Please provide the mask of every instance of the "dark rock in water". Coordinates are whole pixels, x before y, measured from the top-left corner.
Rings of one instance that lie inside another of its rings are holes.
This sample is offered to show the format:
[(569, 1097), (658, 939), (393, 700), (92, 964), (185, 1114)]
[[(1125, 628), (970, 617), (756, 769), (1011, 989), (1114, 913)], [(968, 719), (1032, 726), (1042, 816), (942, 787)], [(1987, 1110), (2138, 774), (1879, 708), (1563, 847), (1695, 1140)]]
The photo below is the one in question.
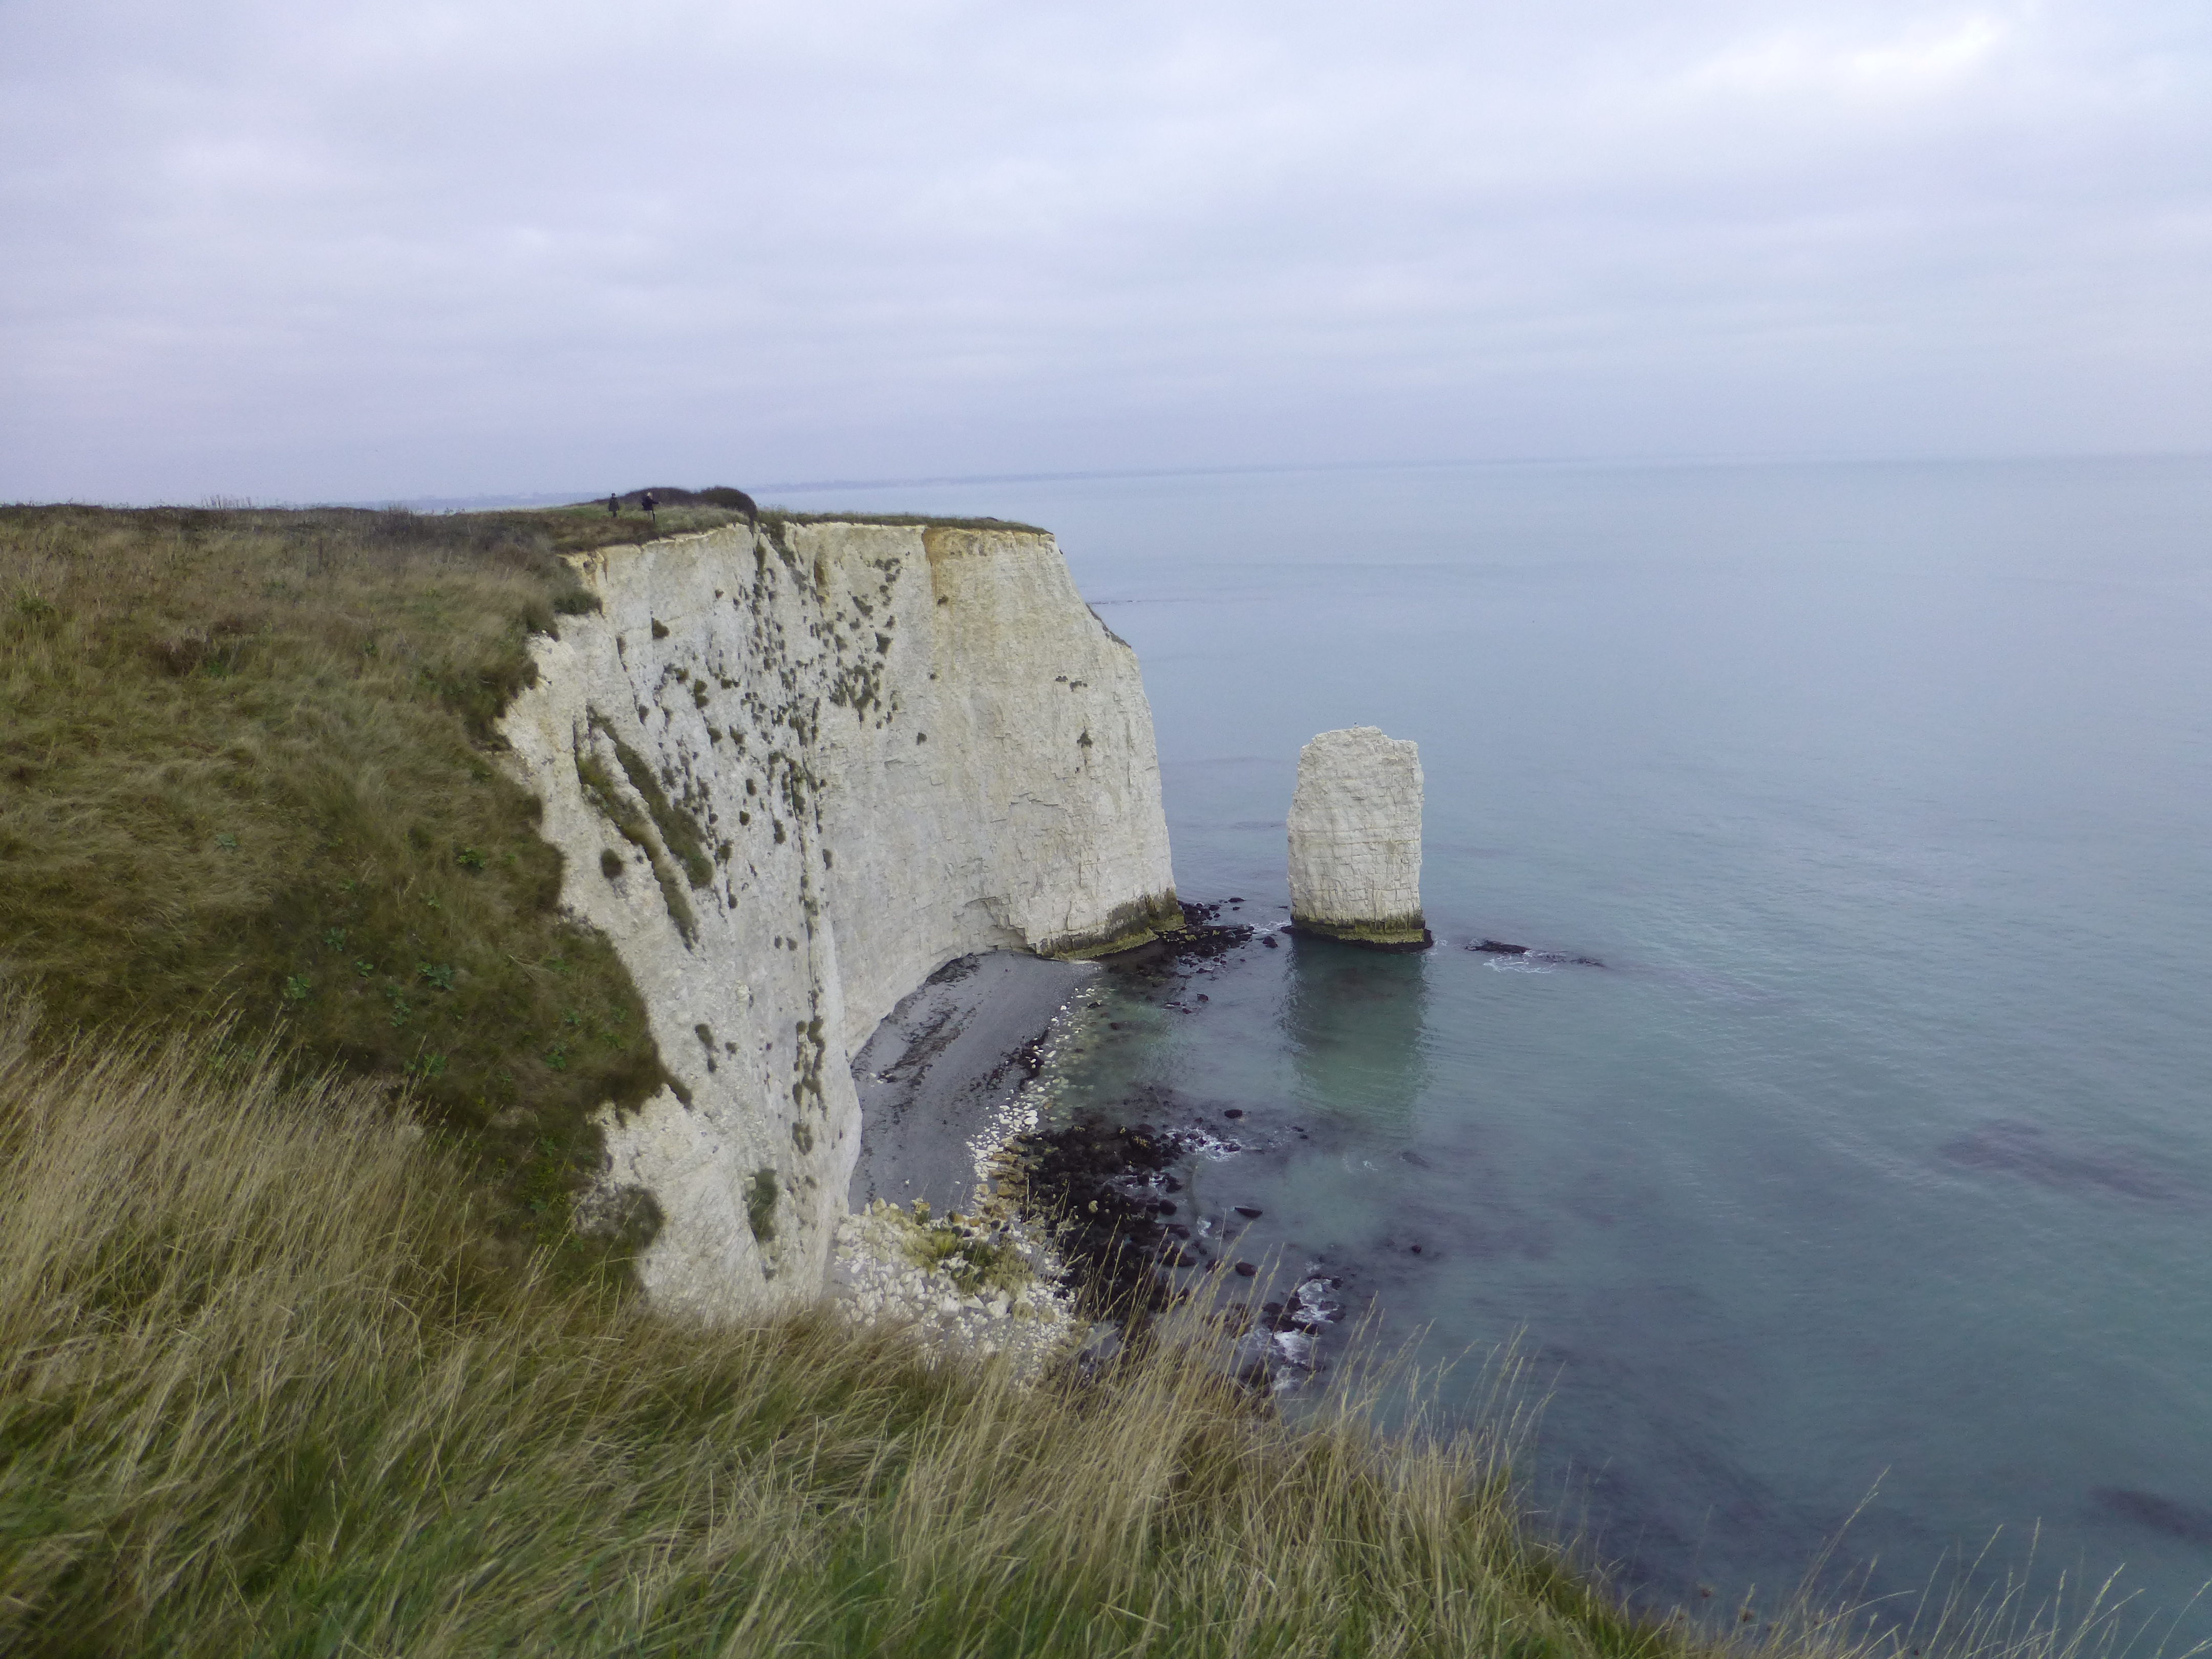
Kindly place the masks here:
[(1164, 935), (1136, 948), (1100, 958), (1102, 963), (1125, 978), (1146, 984), (1162, 983), (1177, 964), (1201, 962), (1223, 956), (1250, 941), (1255, 930), (1247, 924), (1217, 924), (1221, 903), (1181, 902), (1184, 927), (1181, 933)]
[[(1277, 1395), (1298, 1389), (1324, 1367), (1317, 1339), (1342, 1316), (1346, 1307), (1335, 1293), (1342, 1289), (1342, 1278), (1317, 1270), (1318, 1263), (1310, 1265), (1287, 1299), (1267, 1302), (1237, 1348), (1235, 1376), (1249, 1388)], [(1252, 1263), (1237, 1263), (1238, 1275), (1251, 1278), (1257, 1271)]]
[(1279, 949), (1278, 939), (1274, 934), (1271, 933), (1263, 937), (1262, 941), (1265, 947), (1270, 949)]
[(1416, 1168), (1427, 1169), (1434, 1167), (1431, 1160), (1418, 1152), (1409, 1149), (1400, 1151), (1398, 1156), (1401, 1160)]
[(1422, 1247), (1417, 1243), (1410, 1246), (1411, 1254), (1422, 1254)]
[(2102, 1507), (2124, 1519), (2194, 1544), (2212, 1544), (2212, 1510), (2140, 1490), (2104, 1487), (2094, 1489), (2090, 1495)]
[(1970, 1169), (2010, 1173), (2055, 1189), (2099, 1193), (2150, 1201), (2172, 1201), (2183, 1196), (2183, 1189), (2163, 1171), (2112, 1154), (2054, 1143), (2040, 1126), (2000, 1118), (1984, 1121), (1966, 1134), (1944, 1144), (1938, 1151), (1948, 1162)]
[(1259, 1207), (1240, 1205), (1234, 1207), (1237, 1214), (1249, 1219), (1257, 1219), (1262, 1216), (1263, 1211)]
[(1255, 932), (1250, 926), (1235, 923), (1216, 924), (1221, 905), (1182, 904), (1186, 923), (1185, 933), (1163, 940), (1168, 955), (1179, 961), (1200, 960), (1218, 957), (1250, 940)]
[(1517, 957), (1541, 962), (1602, 968), (1607, 966), (1601, 960), (1584, 956), (1573, 956), (1562, 952), (1535, 950), (1524, 945), (1485, 939), (1479, 943), (1467, 945), (1466, 949), (1471, 951)]
[(1121, 1127), (1092, 1116), (1066, 1127), (1018, 1138), (1011, 1147), (1024, 1171), (1024, 1208), (1034, 1214), (1066, 1219), (1061, 1248), (1094, 1311), (1116, 1317), (1143, 1314), (1172, 1298), (1176, 1289), (1152, 1264), (1156, 1261), (1169, 1267), (1199, 1265), (1205, 1258), (1185, 1254), (1159, 1218), (1176, 1211), (1162, 1196), (1183, 1187), (1170, 1170), (1189, 1154), (1197, 1137), (1188, 1132), (1162, 1131), (1146, 1124)]
[(1231, 1120), (1241, 1119), (1245, 1114), (1242, 1109), (1228, 1109), (1222, 1114), (1224, 1117)]

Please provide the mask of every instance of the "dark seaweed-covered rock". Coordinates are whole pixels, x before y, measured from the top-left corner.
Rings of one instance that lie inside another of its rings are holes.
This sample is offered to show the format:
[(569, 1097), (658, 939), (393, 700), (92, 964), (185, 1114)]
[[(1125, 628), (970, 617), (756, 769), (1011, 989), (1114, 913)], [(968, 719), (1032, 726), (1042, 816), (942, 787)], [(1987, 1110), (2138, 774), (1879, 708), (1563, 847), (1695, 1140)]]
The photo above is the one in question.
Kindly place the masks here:
[[(1130, 990), (1161, 989), (1169, 992), (1164, 1006), (1191, 1013), (1196, 1010), (1173, 999), (1192, 972), (1215, 971), (1206, 965), (1251, 943), (1256, 931), (1248, 924), (1218, 922), (1222, 903), (1182, 902), (1185, 927), (1180, 933), (1164, 935), (1142, 946), (1099, 959)], [(1196, 1000), (1208, 1000), (1201, 994)]]
[(1162, 1194), (1182, 1190), (1172, 1168), (1189, 1154), (1193, 1137), (1183, 1132), (1158, 1130), (1147, 1124), (1117, 1126), (1095, 1117), (1021, 1137), (1012, 1148), (1025, 1173), (1025, 1211), (1062, 1224), (1058, 1245), (1077, 1278), (1079, 1291), (1097, 1316), (1139, 1316), (1170, 1298), (1175, 1290), (1163, 1269), (1206, 1265), (1202, 1251), (1174, 1237), (1163, 1216), (1176, 1213)]
[(1224, 924), (1218, 921), (1223, 904), (1184, 902), (1181, 906), (1185, 920), (1185, 932), (1162, 941), (1168, 953), (1177, 962), (1201, 961), (1215, 957), (1250, 941), (1256, 932), (1251, 926), (1235, 922)]

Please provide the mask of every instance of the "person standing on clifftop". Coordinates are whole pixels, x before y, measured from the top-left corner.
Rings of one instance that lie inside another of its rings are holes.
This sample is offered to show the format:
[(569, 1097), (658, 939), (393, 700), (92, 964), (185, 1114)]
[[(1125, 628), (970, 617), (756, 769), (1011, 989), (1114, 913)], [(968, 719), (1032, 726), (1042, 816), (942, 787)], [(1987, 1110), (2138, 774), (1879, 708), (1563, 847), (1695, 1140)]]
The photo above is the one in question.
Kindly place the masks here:
[(619, 516), (619, 499), (617, 495), (611, 494), (607, 501), (607, 507), (611, 518)]
[(641, 501), (641, 507), (657, 525), (656, 511), (657, 504), (654, 497), (649, 491), (642, 495)]

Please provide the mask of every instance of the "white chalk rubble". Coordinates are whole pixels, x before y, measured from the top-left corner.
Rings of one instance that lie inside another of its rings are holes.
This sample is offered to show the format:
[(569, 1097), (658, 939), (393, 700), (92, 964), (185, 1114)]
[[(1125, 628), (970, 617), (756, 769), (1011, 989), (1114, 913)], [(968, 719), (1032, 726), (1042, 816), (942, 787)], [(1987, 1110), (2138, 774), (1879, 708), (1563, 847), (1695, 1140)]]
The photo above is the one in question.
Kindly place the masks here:
[(1071, 1348), (1082, 1334), (1069, 1294), (1060, 1287), (1061, 1265), (1044, 1239), (1018, 1219), (973, 1220), (964, 1217), (931, 1218), (926, 1204), (910, 1211), (879, 1201), (845, 1218), (837, 1228), (830, 1267), (830, 1304), (839, 1316), (855, 1325), (904, 1328), (929, 1357), (1003, 1362), (1014, 1382), (1034, 1382), (1054, 1358)]

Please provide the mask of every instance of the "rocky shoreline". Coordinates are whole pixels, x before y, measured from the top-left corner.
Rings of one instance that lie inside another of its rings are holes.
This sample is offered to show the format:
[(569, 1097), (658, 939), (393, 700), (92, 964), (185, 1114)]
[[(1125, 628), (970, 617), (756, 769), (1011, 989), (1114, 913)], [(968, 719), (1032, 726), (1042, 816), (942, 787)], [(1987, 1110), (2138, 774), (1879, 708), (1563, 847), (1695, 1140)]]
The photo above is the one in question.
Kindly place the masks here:
[(854, 1212), (839, 1229), (831, 1270), (832, 1305), (854, 1322), (903, 1324), (931, 1354), (1006, 1360), (1018, 1379), (1040, 1376), (1057, 1356), (1105, 1353), (1168, 1307), (1200, 1304), (1229, 1343), (1228, 1369), (1254, 1391), (1271, 1395), (1297, 1389), (1321, 1368), (1315, 1339), (1342, 1316), (1341, 1279), (1311, 1263), (1278, 1296), (1263, 1264), (1240, 1257), (1236, 1243), (1260, 1211), (1239, 1206), (1221, 1215), (1182, 1214), (1181, 1169), (1194, 1158), (1230, 1158), (1249, 1149), (1238, 1122), (1201, 1123), (1161, 1091), (1135, 1102), (1137, 1122), (1116, 1121), (1095, 1113), (1057, 1122), (1055, 1068), (1102, 1017), (1103, 976), (1170, 1011), (1193, 1013), (1209, 999), (1196, 985), (1229, 969), (1255, 944), (1280, 949), (1288, 933), (1222, 918), (1243, 901), (1185, 904), (1183, 933), (1094, 964), (1053, 963), (1004, 952), (955, 959), (896, 1006), (854, 1062), (863, 1104), (863, 1146), (851, 1188)]

